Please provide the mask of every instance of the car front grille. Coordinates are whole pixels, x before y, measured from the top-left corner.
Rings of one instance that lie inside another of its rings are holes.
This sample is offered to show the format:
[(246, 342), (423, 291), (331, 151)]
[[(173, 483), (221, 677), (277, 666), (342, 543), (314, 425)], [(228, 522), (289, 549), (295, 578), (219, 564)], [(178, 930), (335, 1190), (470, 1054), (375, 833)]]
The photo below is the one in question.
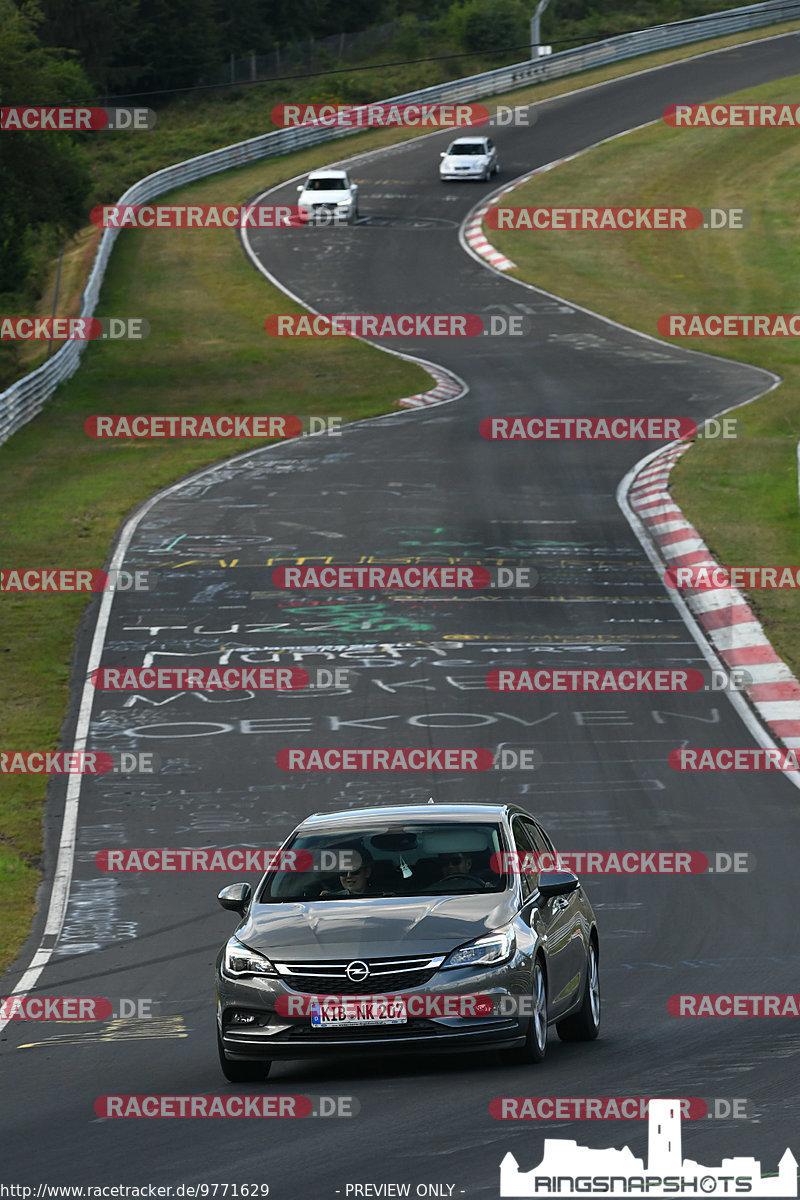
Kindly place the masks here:
[[(435, 974), (444, 959), (442, 955), (395, 959), (351, 959), (326, 962), (295, 962), (274, 964), (284, 984), (293, 990), (309, 994), (377, 994), (398, 992), (424, 986)], [(348, 978), (345, 970), (353, 961), (366, 962), (370, 972), (364, 980), (354, 981)]]

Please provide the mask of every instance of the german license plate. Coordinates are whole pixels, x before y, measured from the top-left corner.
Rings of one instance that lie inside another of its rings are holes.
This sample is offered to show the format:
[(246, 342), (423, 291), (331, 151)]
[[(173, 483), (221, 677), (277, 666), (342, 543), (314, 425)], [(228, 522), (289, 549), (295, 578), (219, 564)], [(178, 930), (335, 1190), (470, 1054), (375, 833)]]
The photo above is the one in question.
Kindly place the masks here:
[(311, 1026), (321, 1028), (394, 1025), (407, 1023), (408, 1018), (405, 1003), (401, 1000), (377, 998), (373, 997), (354, 998), (345, 1002), (315, 1003), (311, 1006)]

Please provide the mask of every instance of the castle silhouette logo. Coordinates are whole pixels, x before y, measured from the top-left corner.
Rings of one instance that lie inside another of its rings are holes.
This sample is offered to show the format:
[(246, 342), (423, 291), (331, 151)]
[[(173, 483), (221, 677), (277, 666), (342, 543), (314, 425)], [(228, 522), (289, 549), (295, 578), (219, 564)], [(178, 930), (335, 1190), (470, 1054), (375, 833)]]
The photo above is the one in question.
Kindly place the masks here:
[(606, 1196), (644, 1195), (648, 1197), (703, 1196), (798, 1197), (797, 1161), (788, 1147), (780, 1160), (777, 1175), (762, 1176), (760, 1162), (753, 1158), (724, 1158), (720, 1167), (708, 1168), (692, 1160), (682, 1158), (680, 1101), (676, 1099), (651, 1099), (649, 1107), (648, 1162), (635, 1158), (629, 1148), (597, 1150), (579, 1146), (573, 1140), (545, 1139), (542, 1162), (531, 1171), (521, 1172), (514, 1156), (508, 1152), (500, 1165), (500, 1196), (504, 1198), (535, 1198), (543, 1200), (600, 1194)]

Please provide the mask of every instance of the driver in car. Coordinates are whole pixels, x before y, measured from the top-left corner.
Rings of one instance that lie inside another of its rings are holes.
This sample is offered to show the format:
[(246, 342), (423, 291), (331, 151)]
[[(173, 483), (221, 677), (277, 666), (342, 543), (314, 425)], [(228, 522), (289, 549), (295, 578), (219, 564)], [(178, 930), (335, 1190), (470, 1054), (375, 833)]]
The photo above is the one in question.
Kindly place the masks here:
[(439, 865), (441, 877), (444, 878), (451, 875), (470, 875), (472, 866), (472, 857), (461, 853), (439, 854)]
[(457, 852), (439, 854), (438, 859), (441, 879), (446, 880), (451, 877), (457, 877), (468, 880), (485, 888), (489, 886), (479, 875), (473, 874), (472, 867), (473, 860), (471, 855)]

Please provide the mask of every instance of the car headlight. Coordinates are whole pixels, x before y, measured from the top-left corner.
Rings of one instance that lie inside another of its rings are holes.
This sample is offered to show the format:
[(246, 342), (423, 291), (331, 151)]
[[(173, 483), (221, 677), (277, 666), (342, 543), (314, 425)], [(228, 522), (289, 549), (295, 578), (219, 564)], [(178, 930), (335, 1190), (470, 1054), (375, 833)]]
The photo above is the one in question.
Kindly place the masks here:
[(339, 207), (349, 207), (351, 202), (350, 198), (337, 202)]
[(445, 969), (499, 964), (511, 958), (516, 950), (516, 939), (512, 926), (481, 937), (471, 943), (452, 952), (447, 958), (440, 969)]
[(242, 943), (233, 935), (226, 944), (224, 956), (223, 969), (226, 975), (235, 977), (252, 976), (277, 976), (277, 970), (266, 956), (251, 950)]

